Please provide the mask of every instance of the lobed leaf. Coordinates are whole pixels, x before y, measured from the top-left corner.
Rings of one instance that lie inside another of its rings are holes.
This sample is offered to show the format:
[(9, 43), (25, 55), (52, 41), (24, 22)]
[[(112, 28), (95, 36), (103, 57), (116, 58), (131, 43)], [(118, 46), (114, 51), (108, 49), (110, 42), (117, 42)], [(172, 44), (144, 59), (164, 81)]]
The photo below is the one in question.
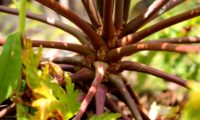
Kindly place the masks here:
[(31, 99), (31, 107), (35, 109), (34, 113), (30, 115), (30, 119), (33, 120), (43, 120), (57, 118), (59, 119), (68, 120), (72, 117), (73, 117), (77, 110), (79, 109), (80, 103), (78, 103), (77, 98), (78, 94), (77, 91), (74, 91), (74, 86), (70, 81), (69, 83), (69, 79), (70, 78), (66, 79), (68, 82), (66, 89), (67, 87), (67, 93), (60, 85), (55, 82), (56, 76), (61, 76), (63, 72), (61, 68), (55, 64), (51, 63), (43, 64), (42, 70), (38, 70), (41, 55), (41, 51), (40, 50), (38, 54), (34, 54), (34, 52), (31, 46), (31, 42), (27, 42), (26, 48), (23, 52), (23, 63), (25, 67), (24, 71), (26, 78), (26, 82), (30, 90), (33, 97)]
[(66, 87), (67, 97), (68, 98), (67, 101), (68, 107), (70, 108), (68, 112), (67, 117), (69, 117), (69, 118), (73, 116), (79, 109), (80, 105), (80, 102), (78, 102), (78, 92), (79, 91), (75, 90), (74, 85), (71, 81), (71, 80), (68, 74), (65, 74), (65, 79), (66, 83), (67, 83), (65, 87)]

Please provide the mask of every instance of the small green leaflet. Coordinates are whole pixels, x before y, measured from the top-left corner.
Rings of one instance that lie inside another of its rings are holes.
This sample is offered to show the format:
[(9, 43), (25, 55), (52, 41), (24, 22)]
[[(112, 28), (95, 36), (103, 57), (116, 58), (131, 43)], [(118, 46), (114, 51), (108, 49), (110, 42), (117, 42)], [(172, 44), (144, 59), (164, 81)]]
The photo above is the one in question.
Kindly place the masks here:
[(74, 84), (69, 76), (69, 74), (65, 73), (65, 79), (66, 83), (67, 83), (65, 87), (66, 89), (68, 100), (67, 98), (68, 107), (70, 108), (67, 115), (68, 117), (69, 118), (73, 116), (75, 112), (76, 113), (77, 112), (80, 106), (80, 102), (79, 104), (77, 97), (78, 99), (78, 90), (75, 90), (75, 88)]
[(91, 118), (89, 119), (92, 120), (117, 120), (121, 115), (118, 113), (104, 113), (98, 116), (94, 116)]
[(0, 56), (0, 93), (0, 104), (6, 99), (10, 97), (15, 89), (16, 89), (17, 85), (21, 75), (21, 66), (22, 68), (21, 59), (21, 40), (20, 33), (16, 32), (16, 33), (9, 35), (7, 39), (5, 44), (3, 46), (3, 50)]

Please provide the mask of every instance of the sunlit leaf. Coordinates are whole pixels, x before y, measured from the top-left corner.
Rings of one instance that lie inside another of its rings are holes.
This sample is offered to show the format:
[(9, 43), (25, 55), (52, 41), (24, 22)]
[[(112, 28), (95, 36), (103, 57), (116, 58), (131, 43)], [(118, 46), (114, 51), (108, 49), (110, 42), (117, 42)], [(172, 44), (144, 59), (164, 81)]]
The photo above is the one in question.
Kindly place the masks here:
[[(32, 120), (47, 120), (51, 118), (60, 118), (64, 119), (64, 114), (62, 113), (65, 113), (66, 109), (66, 105), (61, 103), (61, 102), (55, 99), (56, 100), (54, 100), (47, 98), (42, 98), (41, 96), (41, 98), (34, 100), (32, 104), (32, 107), (36, 108), (36, 112), (29, 118)], [(65, 120), (67, 120), (66, 118)]]
[(194, 81), (189, 81), (188, 84), (191, 89), (191, 92), (190, 90), (188, 101), (187, 101), (184, 109), (180, 120), (199, 120), (200, 116), (199, 111), (200, 113), (200, 83), (192, 82)]
[(168, 119), (171, 120), (176, 118), (177, 116), (178, 114), (179, 116), (180, 107), (178, 106), (168, 106), (160, 104), (158, 104), (155, 102), (154, 101), (151, 105), (149, 112), (149, 115), (150, 119), (155, 120), (160, 118), (168, 120)]
[(21, 38), (19, 33), (15, 33), (10, 35), (9, 35), (6, 41), (6, 42), (3, 47), (3, 50), (0, 57), (0, 94), (0, 103), (1, 103), (6, 99), (11, 96), (13, 92), (16, 88), (19, 80), (20, 79), (21, 71)]
[(57, 81), (63, 81), (64, 79), (64, 73), (62, 69), (58, 65), (54, 63), (49, 61), (44, 61), (46, 62), (42, 62), (43, 69), (43, 73), (42, 71), (43, 75), (41, 77), (44, 79), (48, 79), (50, 76), (55, 79), (55, 81), (59, 82)]

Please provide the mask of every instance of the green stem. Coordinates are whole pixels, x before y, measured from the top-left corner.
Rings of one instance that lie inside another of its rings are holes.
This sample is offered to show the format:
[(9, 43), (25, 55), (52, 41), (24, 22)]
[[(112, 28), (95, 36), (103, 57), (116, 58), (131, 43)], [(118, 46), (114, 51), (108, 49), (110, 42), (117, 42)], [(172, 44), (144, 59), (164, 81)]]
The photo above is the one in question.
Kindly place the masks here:
[(26, 0), (20, 0), (19, 13), (19, 31), (23, 36), (25, 33), (25, 26), (26, 12)]

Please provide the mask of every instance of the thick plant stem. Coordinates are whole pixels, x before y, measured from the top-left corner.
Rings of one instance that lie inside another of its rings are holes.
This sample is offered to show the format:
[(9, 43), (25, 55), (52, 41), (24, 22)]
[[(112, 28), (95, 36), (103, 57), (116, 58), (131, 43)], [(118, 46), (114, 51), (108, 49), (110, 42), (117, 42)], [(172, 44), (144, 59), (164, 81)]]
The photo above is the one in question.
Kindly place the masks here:
[(147, 22), (151, 21), (160, 16), (166, 12), (172, 9), (177, 6), (186, 1), (187, 0), (169, 0), (169, 2), (163, 6), (161, 10), (160, 10), (151, 17)]
[(120, 113), (122, 118), (122, 120), (132, 120), (127, 116), (123, 113), (123, 112), (112, 99), (110, 94), (107, 94), (106, 101), (106, 106), (109, 110), (113, 112)]
[(112, 74), (111, 74), (107, 77), (109, 77), (109, 79), (113, 85), (117, 88), (123, 97), (124, 97), (125, 101), (134, 117), (136, 120), (143, 120), (143, 119), (134, 100), (133, 100), (126, 87), (122, 80), (119, 76)]
[(104, 0), (104, 8), (103, 23), (103, 36), (106, 41), (111, 40), (109, 39), (113, 39), (114, 35), (114, 25), (112, 19), (113, 11), (113, 7), (114, 5), (113, 0)]
[(60, 57), (48, 58), (44, 58), (40, 61), (51, 61), (55, 63), (62, 64), (69, 64), (74, 65), (87, 66), (87, 65), (86, 61), (85, 61), (83, 56), (81, 56), (75, 55), (77, 56), (69, 57)]
[(186, 1), (187, 0), (171, 0), (164, 6), (163, 7), (161, 12), (157, 12), (151, 19), (153, 19), (161, 15), (175, 7), (180, 4)]
[(97, 90), (95, 97), (96, 111), (96, 115), (99, 115), (103, 113), (104, 111), (106, 97), (107, 89), (104, 85), (100, 84), (99, 88)]
[(81, 0), (88, 14), (90, 20), (94, 28), (99, 28), (101, 26), (101, 22), (99, 16), (99, 15), (94, 5), (94, 1), (92, 0)]
[(76, 72), (77, 68), (76, 66), (68, 64), (56, 64), (61, 67), (63, 71), (67, 71), (72, 73)]
[(121, 77), (121, 78), (123, 81), (126, 87), (132, 98), (132, 100), (133, 98), (138, 107), (139, 111), (141, 114), (144, 120), (150, 120), (150, 119), (142, 110), (141, 105), (138, 98), (136, 94), (133, 90), (133, 89), (130, 85), (129, 83), (128, 85), (126, 78), (122, 75), (118, 76)]
[(82, 69), (75, 73), (70, 76), (73, 82), (85, 81), (86, 82), (91, 81), (94, 77), (95, 76), (93, 72), (87, 68), (82, 68)]
[(64, 17), (68, 19), (76, 25), (83, 31), (87, 34), (91, 41), (93, 46), (97, 49), (99, 49), (101, 47), (106, 45), (102, 38), (99, 36), (98, 35), (93, 29), (88, 22), (85, 21), (70, 10), (67, 8), (66, 8), (54, 0), (35, 0), (38, 2), (51, 9), (55, 11)]
[(103, 9), (104, 5), (103, 7), (104, 3), (104, 0), (96, 0), (96, 4), (98, 12), (101, 18), (102, 20), (103, 18)]
[[(89, 47), (88, 49), (88, 47), (76, 44), (69, 43), (63, 42), (48, 41), (36, 40), (32, 40), (32, 43), (33, 47), (37, 47), (41, 46), (45, 48), (52, 48), (64, 50), (70, 50), (68, 51), (76, 52), (83, 55), (94, 55), (93, 49), (92, 51)], [(5, 41), (4, 39), (0, 39), (0, 45), (2, 45), (6, 42)]]
[(102, 62), (96, 62), (94, 63), (96, 74), (95, 72), (95, 77), (93, 82), (92, 83), (91, 87), (90, 87), (86, 96), (81, 104), (79, 111), (75, 117), (74, 116), (73, 120), (80, 120), (85, 112), (92, 99), (96, 93), (96, 92), (99, 87), (99, 85), (100, 85), (108, 66), (106, 66), (108, 65)]
[(156, 69), (152, 67), (150, 67), (140, 63), (128, 61), (122, 61), (124, 62), (120, 62), (120, 71), (127, 70), (135, 71), (144, 73), (153, 75), (154, 76), (164, 79), (164, 80), (172, 82), (177, 84), (183, 87), (188, 88), (186, 80), (184, 80), (174, 75), (168, 74), (163, 72), (163, 71)]
[[(36, 20), (43, 23), (53, 26), (62, 30), (69, 33), (75, 37), (83, 44), (88, 44), (89, 46), (90, 42), (89, 39), (87, 37), (84, 33), (77, 29), (69, 25), (62, 22), (63, 21), (52, 19), (54, 18), (45, 17), (41, 15), (29, 12), (27, 12), (26, 15), (26, 17), (31, 19)], [(0, 6), (0, 11), (3, 12), (15, 15), (18, 15), (19, 13), (17, 9), (9, 8), (4, 6)]]
[[(87, 82), (88, 82), (92, 80), (94, 77), (94, 73), (93, 73), (87, 68), (83, 68), (77, 72), (70, 75), (70, 77), (72, 80), (72, 81), (76, 83), (81, 81), (84, 82), (82, 81)], [(57, 79), (56, 79), (59, 84), (62, 85), (66, 85), (66, 83), (64, 79), (59, 80)], [(61, 66), (60, 66), (61, 68), (63, 67)]]
[(127, 35), (131, 33), (133, 33), (137, 31), (139, 29), (154, 15), (158, 12), (159, 12), (159, 10), (170, 0), (156, 0), (156, 1), (152, 3), (153, 4), (149, 6), (146, 11), (145, 11), (141, 14), (132, 20), (127, 24), (125, 25), (124, 29), (124, 33), (121, 34), (126, 35)]
[(124, 5), (123, 16), (124, 22), (125, 24), (128, 20), (129, 16), (129, 12), (131, 1), (132, 0), (124, 0)]
[(144, 42), (142, 43), (137, 43), (132, 45), (124, 46), (126, 47), (121, 47), (108, 51), (108, 57), (112, 60), (118, 60), (122, 58), (123, 57), (133, 54), (133, 53), (146, 50), (151, 51), (164, 51), (169, 52), (186, 53), (200, 53), (200, 46), (184, 45), (168, 43), (164, 43), (158, 42), (159, 43), (151, 42)]
[(34, 47), (37, 47), (42, 46), (46, 48), (53, 48), (67, 50), (79, 53), (83, 55), (91, 55), (95, 53), (89, 48), (88, 47), (76, 44), (63, 42), (47, 41), (36, 40), (32, 40), (32, 43)]
[(124, 46), (132, 44), (140, 41), (144, 38), (149, 36), (161, 30), (173, 25), (184, 21), (198, 16), (200, 15), (200, 7), (198, 7), (194, 9), (188, 11), (175, 16), (162, 21), (151, 26), (140, 31), (126, 36), (119, 40), (117, 43), (118, 46)]
[(129, 83), (126, 81), (128, 81), (121, 73), (120, 76), (126, 86), (126, 87), (129, 92), (131, 96), (134, 100), (137, 105), (140, 106), (140, 104), (139, 100), (137, 96), (133, 90), (133, 89)]
[(124, 1), (126, 0), (116, 0), (115, 3), (115, 17), (114, 15), (115, 19), (114, 18), (115, 22), (114, 20), (115, 30), (118, 35), (119, 34), (122, 28), (123, 22), (124, 22), (123, 19), (124, 21), (123, 17), (124, 5)]
[(167, 43), (182, 44), (189, 44), (196, 43), (200, 43), (200, 36), (192, 36), (190, 37), (186, 37), (172, 38), (165, 38), (154, 40), (150, 40), (146, 42), (141, 42), (144, 43)]

